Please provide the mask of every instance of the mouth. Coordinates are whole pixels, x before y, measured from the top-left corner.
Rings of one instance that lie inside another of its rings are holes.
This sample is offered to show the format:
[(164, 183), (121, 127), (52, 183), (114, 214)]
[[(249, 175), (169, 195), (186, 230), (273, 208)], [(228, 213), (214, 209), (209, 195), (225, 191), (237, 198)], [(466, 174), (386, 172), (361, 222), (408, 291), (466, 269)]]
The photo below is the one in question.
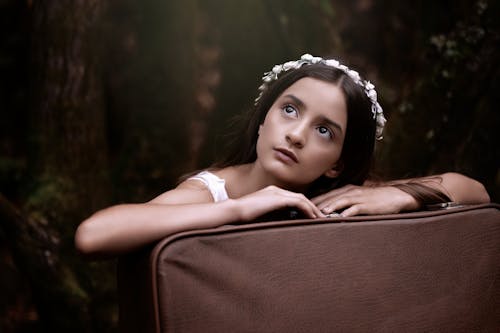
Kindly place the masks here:
[(273, 149), (286, 159), (288, 159), (296, 163), (298, 163), (298, 159), (295, 153), (292, 151), (285, 148), (278, 147)]

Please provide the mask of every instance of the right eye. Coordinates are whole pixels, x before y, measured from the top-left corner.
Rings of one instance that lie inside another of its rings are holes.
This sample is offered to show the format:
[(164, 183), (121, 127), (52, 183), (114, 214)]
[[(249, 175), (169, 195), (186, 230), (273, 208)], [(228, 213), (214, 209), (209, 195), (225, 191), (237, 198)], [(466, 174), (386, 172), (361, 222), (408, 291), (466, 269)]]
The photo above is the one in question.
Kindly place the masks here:
[(293, 106), (289, 104), (288, 104), (284, 106), (282, 110), (283, 110), (284, 114), (291, 117), (295, 117), (295, 119), (298, 115), (298, 112), (296, 108)]

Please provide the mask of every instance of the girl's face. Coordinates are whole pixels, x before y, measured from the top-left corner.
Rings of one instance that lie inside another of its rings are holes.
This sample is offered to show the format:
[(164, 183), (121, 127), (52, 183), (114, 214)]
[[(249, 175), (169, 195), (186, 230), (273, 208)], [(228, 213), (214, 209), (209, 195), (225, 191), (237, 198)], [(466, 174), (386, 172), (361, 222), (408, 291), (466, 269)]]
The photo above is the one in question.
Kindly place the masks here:
[(330, 177), (336, 177), (341, 173), (341, 168), (337, 163), (341, 154), (347, 123), (347, 110), (345, 98), (342, 92), (335, 84), (312, 78), (306, 77), (299, 80), (286, 89), (277, 99), (269, 110), (262, 125), (260, 125), (257, 146), (257, 162), (269, 175), (275, 181), (276, 185), (295, 190), (303, 190), (316, 179), (323, 175)]

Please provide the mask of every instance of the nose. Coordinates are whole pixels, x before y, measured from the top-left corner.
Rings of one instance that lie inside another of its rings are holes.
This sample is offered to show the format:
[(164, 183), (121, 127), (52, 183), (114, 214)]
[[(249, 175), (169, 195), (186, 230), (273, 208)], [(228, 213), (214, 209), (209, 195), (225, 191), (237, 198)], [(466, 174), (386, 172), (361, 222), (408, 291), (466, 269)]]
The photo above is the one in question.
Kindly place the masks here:
[(286, 139), (288, 143), (296, 147), (301, 148), (305, 145), (306, 141), (306, 132), (305, 134), (306, 129), (304, 124), (299, 124), (297, 125), (289, 128), (286, 134)]

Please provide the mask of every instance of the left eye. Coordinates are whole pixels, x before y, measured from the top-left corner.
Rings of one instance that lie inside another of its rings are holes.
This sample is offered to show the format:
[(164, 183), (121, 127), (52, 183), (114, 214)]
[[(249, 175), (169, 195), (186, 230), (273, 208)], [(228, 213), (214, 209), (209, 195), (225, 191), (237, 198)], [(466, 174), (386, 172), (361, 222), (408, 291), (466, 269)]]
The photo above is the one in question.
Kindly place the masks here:
[(331, 131), (328, 127), (323, 126), (319, 126), (317, 129), (320, 134), (320, 135), (325, 136), (332, 139), (333, 135)]

